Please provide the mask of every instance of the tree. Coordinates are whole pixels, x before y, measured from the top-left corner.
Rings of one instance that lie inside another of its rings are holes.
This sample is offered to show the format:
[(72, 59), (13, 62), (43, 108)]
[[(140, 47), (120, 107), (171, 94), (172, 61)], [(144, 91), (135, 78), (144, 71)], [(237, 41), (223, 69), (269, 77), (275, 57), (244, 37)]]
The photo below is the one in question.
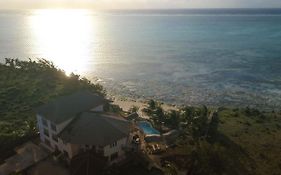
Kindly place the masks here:
[(174, 110), (170, 110), (172, 111), (168, 111), (170, 112), (168, 113), (166, 121), (167, 121), (166, 124), (175, 129), (178, 128), (180, 120), (179, 112)]
[(139, 109), (139, 107), (137, 106), (132, 106), (129, 110), (129, 112), (130, 114), (135, 113), (137, 113)]
[(166, 162), (164, 169), (165, 170), (165, 174), (168, 175), (177, 175), (178, 173), (177, 174), (177, 169), (175, 165), (170, 162)]
[(208, 109), (206, 105), (203, 105), (200, 112), (201, 114), (201, 116), (208, 117)]
[(239, 172), (238, 168), (236, 168), (241, 166), (239, 162), (239, 160), (237, 160), (222, 146), (218, 144), (210, 144), (204, 140), (197, 143), (194, 150), (192, 152), (190, 156), (189, 162), (189, 166), (188, 170), (187, 175), (221, 175), (225, 174), (229, 175), (244, 174), (248, 174), (245, 172)]
[(148, 104), (150, 109), (154, 110), (156, 107), (156, 102), (153, 100), (149, 100)]
[(163, 108), (161, 106), (157, 106), (155, 110), (155, 114), (158, 118), (159, 122), (164, 122), (165, 116)]
[(15, 68), (15, 59), (7, 58), (5, 58), (5, 64), (10, 67), (13, 68)]
[(27, 141), (37, 134), (36, 127), (36, 117), (34, 113), (34, 109), (43, 104), (45, 104), (51, 101), (55, 98), (79, 91), (87, 90), (100, 95), (106, 95), (101, 85), (96, 84), (92, 84), (89, 80), (81, 78), (77, 75), (73, 75), (70, 77), (65, 75), (64, 71), (56, 68), (52, 62), (42, 59), (35, 61), (29, 59), (29, 61), (23, 61), (16, 59), (5, 58), (5, 64), (0, 63), (0, 80), (1, 88), (0, 97), (0, 114), (1, 118), (0, 127), (0, 161), (10, 156), (14, 148)]
[(191, 123), (194, 116), (195, 110), (193, 107), (183, 107), (185, 108), (181, 109), (181, 119), (186, 122), (190, 123), (189, 124)]
[(203, 136), (205, 136), (206, 131), (208, 124), (208, 120), (207, 116), (203, 115), (195, 117), (194, 117), (191, 124), (191, 132), (194, 139), (196, 140)]
[(219, 118), (219, 117), (217, 112), (214, 112), (210, 122), (209, 125), (207, 135), (208, 139), (212, 139), (211, 140), (215, 139), (216, 136), (218, 132)]

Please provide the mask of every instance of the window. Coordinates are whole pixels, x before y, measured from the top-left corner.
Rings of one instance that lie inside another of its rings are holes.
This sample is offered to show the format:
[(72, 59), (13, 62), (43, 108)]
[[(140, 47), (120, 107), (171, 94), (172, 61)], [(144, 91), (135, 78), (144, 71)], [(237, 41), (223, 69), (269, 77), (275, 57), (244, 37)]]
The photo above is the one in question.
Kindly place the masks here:
[(45, 138), (45, 144), (49, 146), (51, 146), (50, 141), (49, 140)]
[(44, 126), (48, 126), (48, 124), (47, 120), (46, 120), (42, 118), (42, 121)]
[(52, 134), (52, 139), (57, 142), (58, 142), (58, 137), (56, 135)]
[(117, 141), (116, 141), (110, 145), (110, 148), (118, 146), (117, 145)]
[(56, 126), (55, 124), (51, 123), (51, 128), (53, 131), (57, 131)]
[(110, 159), (112, 161), (118, 158), (118, 152), (111, 154)]
[(49, 137), (49, 133), (48, 129), (44, 128), (44, 135), (48, 137)]

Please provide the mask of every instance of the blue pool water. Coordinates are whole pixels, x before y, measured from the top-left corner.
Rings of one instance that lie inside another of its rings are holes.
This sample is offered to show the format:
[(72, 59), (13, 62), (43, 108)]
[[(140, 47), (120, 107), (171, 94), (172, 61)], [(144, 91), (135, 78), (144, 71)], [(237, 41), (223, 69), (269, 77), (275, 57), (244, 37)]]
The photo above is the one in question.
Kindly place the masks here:
[(143, 121), (141, 122), (139, 122), (138, 125), (146, 135), (159, 134), (160, 134), (160, 132), (154, 128), (153, 128), (149, 122)]

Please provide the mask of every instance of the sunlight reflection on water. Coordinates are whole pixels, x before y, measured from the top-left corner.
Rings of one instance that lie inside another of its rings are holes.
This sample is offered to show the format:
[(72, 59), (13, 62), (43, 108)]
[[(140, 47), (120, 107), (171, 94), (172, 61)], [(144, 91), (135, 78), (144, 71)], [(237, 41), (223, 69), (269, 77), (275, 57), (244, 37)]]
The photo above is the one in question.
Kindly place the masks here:
[[(94, 36), (96, 36), (97, 25), (98, 25), (93, 15), (88, 15), (90, 12), (87, 10), (36, 10), (28, 19), (28, 23), (31, 28), (32, 43), (34, 43), (33, 51), (41, 58), (47, 58), (52, 61), (60, 68), (66, 71), (67, 75), (72, 72), (83, 74), (89, 67), (87, 64), (91, 61), (92, 63), (95, 58), (93, 50), (95, 48), (90, 48), (92, 44)], [(91, 69), (94, 69), (93, 64), (91, 64)]]
[(109, 94), (135, 98), (151, 98), (170, 103), (185, 104), (228, 105), (251, 105), (280, 107), (281, 85), (280, 77), (281, 73), (280, 49), (281, 41), (281, 15), (266, 15), (262, 16), (252, 15), (245, 16), (237, 15), (158, 15), (147, 13), (135, 15), (127, 12), (100, 12), (92, 10), (30, 10), (26, 11), (0, 11), (0, 62), (3, 62), (5, 57), (24, 59), (31, 58), (45, 58), (53, 61), (55, 65), (69, 73), (73, 71), (94, 81), (96, 80), (107, 88)]

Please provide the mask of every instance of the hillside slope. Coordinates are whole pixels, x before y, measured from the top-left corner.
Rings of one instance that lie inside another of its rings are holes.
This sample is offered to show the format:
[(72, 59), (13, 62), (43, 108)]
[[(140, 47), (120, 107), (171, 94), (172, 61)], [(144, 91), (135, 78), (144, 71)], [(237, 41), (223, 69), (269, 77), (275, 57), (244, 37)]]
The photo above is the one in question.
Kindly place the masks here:
[(85, 78), (81, 78), (77, 75), (73, 74), (66, 76), (64, 72), (56, 68), (52, 63), (45, 60), (38, 60), (37, 62), (31, 61), (22, 61), (11, 59), (6, 59), (6, 64), (0, 64), (0, 144), (0, 161), (13, 153), (13, 148), (23, 142), (36, 135), (36, 122), (35, 115), (33, 111), (36, 107), (49, 101), (56, 97), (76, 91), (84, 89), (99, 93), (103, 95), (104, 93), (102, 86), (91, 84), (90, 81)]

